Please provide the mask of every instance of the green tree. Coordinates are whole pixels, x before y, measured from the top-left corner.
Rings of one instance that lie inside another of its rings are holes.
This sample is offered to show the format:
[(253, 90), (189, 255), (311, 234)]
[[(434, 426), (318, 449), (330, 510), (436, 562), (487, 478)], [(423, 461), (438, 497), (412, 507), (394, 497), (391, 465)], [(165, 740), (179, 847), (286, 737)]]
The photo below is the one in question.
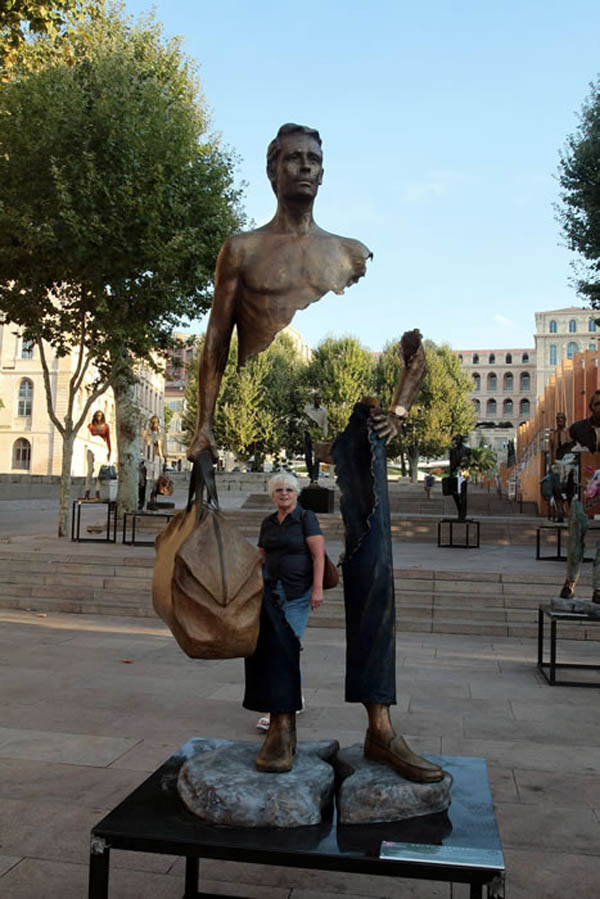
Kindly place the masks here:
[(576, 132), (568, 137), (565, 149), (560, 155), (559, 180), (562, 189), (558, 217), (569, 248), (579, 254), (580, 259), (574, 263), (578, 292), (596, 308), (600, 308), (600, 80), (590, 85), (590, 93), (582, 108), (579, 127)]
[(0, 71), (8, 72), (23, 56), (28, 40), (35, 36), (45, 36), (48, 48), (56, 46), (64, 36), (70, 24), (95, 11), (99, 6), (98, 0), (2, 0), (0, 7)]
[(46, 67), (22, 72), (6, 83), (0, 96), (0, 308), (37, 343), (46, 376), (49, 369), (42, 342), (46, 340), (60, 357), (78, 347), (79, 363), (70, 387), (66, 413), (60, 422), (48, 393), (48, 413), (63, 438), (63, 471), (58, 533), (66, 534), (72, 441), (88, 413), (88, 402), (77, 422), (73, 420), (73, 400), (90, 364), (95, 367), (94, 398), (111, 385), (115, 391), (119, 461), (119, 502), (124, 509), (135, 507), (139, 422), (132, 396), (136, 360), (158, 365), (157, 356), (169, 347), (172, 332), (185, 318), (194, 319), (210, 306), (215, 259), (223, 239), (241, 226), (240, 195), (233, 182), (234, 159), (209, 131), (208, 115), (194, 66), (183, 54), (178, 40), (164, 41), (159, 24), (149, 20), (138, 26), (123, 18), (118, 8), (109, 8), (108, 14), (92, 17), (70, 29)]
[(471, 457), (468, 468), (475, 476), (475, 481), (489, 473), (495, 471), (497, 466), (497, 453), (489, 446), (482, 444), (471, 449)]
[(306, 400), (311, 390), (320, 392), (323, 404), (327, 410), (330, 434), (334, 435), (342, 431), (346, 426), (354, 406), (363, 396), (372, 394), (374, 387), (372, 356), (368, 350), (361, 345), (358, 339), (348, 336), (341, 338), (328, 338), (321, 342), (317, 348), (303, 378), (306, 389)]
[[(233, 337), (215, 411), (214, 431), (217, 444), (245, 461), (253, 457), (255, 466), (261, 466), (267, 454), (279, 454), (283, 448), (289, 453), (300, 447), (302, 433), (301, 406), (302, 392), (300, 381), (304, 365), (292, 339), (283, 332), (277, 336), (269, 348), (246, 363), (241, 369), (237, 369), (237, 337)], [(198, 343), (188, 369), (183, 425), (187, 440), (191, 441), (196, 426), (198, 389), (197, 376), (198, 364), (203, 345), (203, 337)]]
[[(389, 452), (391, 456), (404, 454), (408, 459), (411, 478), (416, 481), (419, 457), (434, 458), (447, 453), (454, 434), (468, 434), (476, 423), (476, 413), (469, 397), (472, 387), (472, 380), (461, 368), (458, 358), (448, 346), (439, 347), (427, 340), (424, 344), (427, 362), (427, 371), (419, 393), (399, 436), (391, 443)], [(376, 367), (375, 382), (383, 409), (389, 407), (402, 367), (398, 340), (386, 345)]]

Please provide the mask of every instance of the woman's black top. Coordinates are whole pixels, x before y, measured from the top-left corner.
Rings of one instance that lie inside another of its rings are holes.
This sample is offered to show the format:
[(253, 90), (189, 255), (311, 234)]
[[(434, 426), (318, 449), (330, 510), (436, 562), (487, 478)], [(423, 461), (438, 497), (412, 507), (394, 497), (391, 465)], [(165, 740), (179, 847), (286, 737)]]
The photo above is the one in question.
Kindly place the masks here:
[(303, 594), (312, 586), (313, 578), (312, 556), (304, 538), (322, 534), (316, 515), (310, 510), (304, 510), (298, 503), (294, 509), (280, 524), (276, 512), (263, 520), (259, 537), (258, 546), (265, 550), (267, 572), (270, 580), (274, 582), (281, 579), (287, 599), (297, 598)]

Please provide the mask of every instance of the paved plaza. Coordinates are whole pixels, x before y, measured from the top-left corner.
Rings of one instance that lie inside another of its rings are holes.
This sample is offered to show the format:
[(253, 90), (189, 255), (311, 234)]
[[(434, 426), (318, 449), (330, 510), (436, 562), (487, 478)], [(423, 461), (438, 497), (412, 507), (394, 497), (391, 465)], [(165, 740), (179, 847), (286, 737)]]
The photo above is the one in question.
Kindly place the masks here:
[[(256, 716), (242, 708), (243, 666), (241, 660), (195, 661), (185, 658), (162, 623), (149, 619), (0, 610), (0, 803), (0, 895), (5, 899), (77, 899), (86, 895), (89, 829), (191, 736), (261, 740), (254, 728)], [(584, 899), (598, 896), (600, 879), (600, 735), (597, 690), (548, 686), (535, 668), (535, 640), (427, 633), (399, 633), (397, 643), (398, 706), (394, 713), (395, 724), (417, 751), (486, 758), (508, 873), (507, 899)], [(217, 895), (274, 899), (323, 899), (365, 897), (467, 899), (468, 887), (214, 861), (201, 863), (201, 888)], [(343, 703), (344, 631), (337, 628), (308, 628), (302, 661), (307, 710), (299, 720), (299, 739), (337, 739), (343, 746), (362, 741), (365, 723), (363, 708)], [(183, 894), (183, 862), (177, 858), (115, 851), (111, 860), (110, 899), (165, 899)], [(532, 547), (490, 547), (464, 553), (440, 550), (428, 543), (394, 548), (404, 564), (450, 567), (455, 571), (500, 570), (515, 564), (548, 575), (550, 566), (532, 560)], [(51, 543), (49, 529), (16, 528), (6, 503), (0, 503), (1, 532), (26, 546), (32, 533)], [(598, 661), (599, 642), (570, 641), (563, 652), (578, 660)], [(564, 570), (554, 562), (558, 583)]]

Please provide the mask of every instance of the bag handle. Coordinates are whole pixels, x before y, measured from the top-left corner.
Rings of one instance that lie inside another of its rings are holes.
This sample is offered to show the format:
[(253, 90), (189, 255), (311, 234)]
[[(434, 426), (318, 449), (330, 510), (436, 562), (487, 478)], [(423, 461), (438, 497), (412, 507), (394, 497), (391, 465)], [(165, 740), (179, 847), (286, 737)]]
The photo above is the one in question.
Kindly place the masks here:
[[(218, 510), (219, 506), (212, 455), (209, 450), (204, 450), (193, 464), (192, 472), (190, 476), (187, 507), (187, 511), (191, 510), (194, 500), (196, 500), (199, 513), (202, 507)], [(206, 499), (203, 498), (204, 490), (206, 490)]]

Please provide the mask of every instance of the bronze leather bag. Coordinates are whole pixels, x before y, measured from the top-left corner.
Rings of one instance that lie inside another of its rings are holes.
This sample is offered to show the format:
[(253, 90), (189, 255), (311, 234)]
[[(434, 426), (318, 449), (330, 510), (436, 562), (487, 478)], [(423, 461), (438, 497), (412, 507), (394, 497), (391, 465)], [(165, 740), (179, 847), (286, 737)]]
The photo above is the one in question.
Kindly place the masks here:
[[(254, 652), (258, 636), (260, 611), (263, 591), (262, 562), (256, 549), (235, 526), (228, 522), (219, 510), (212, 458), (207, 451), (190, 475), (190, 492), (187, 509), (179, 512), (157, 538), (153, 585), (153, 604), (157, 613), (169, 627), (182, 650), (192, 658), (217, 659), (249, 656)], [(207, 499), (202, 498), (206, 487)]]

